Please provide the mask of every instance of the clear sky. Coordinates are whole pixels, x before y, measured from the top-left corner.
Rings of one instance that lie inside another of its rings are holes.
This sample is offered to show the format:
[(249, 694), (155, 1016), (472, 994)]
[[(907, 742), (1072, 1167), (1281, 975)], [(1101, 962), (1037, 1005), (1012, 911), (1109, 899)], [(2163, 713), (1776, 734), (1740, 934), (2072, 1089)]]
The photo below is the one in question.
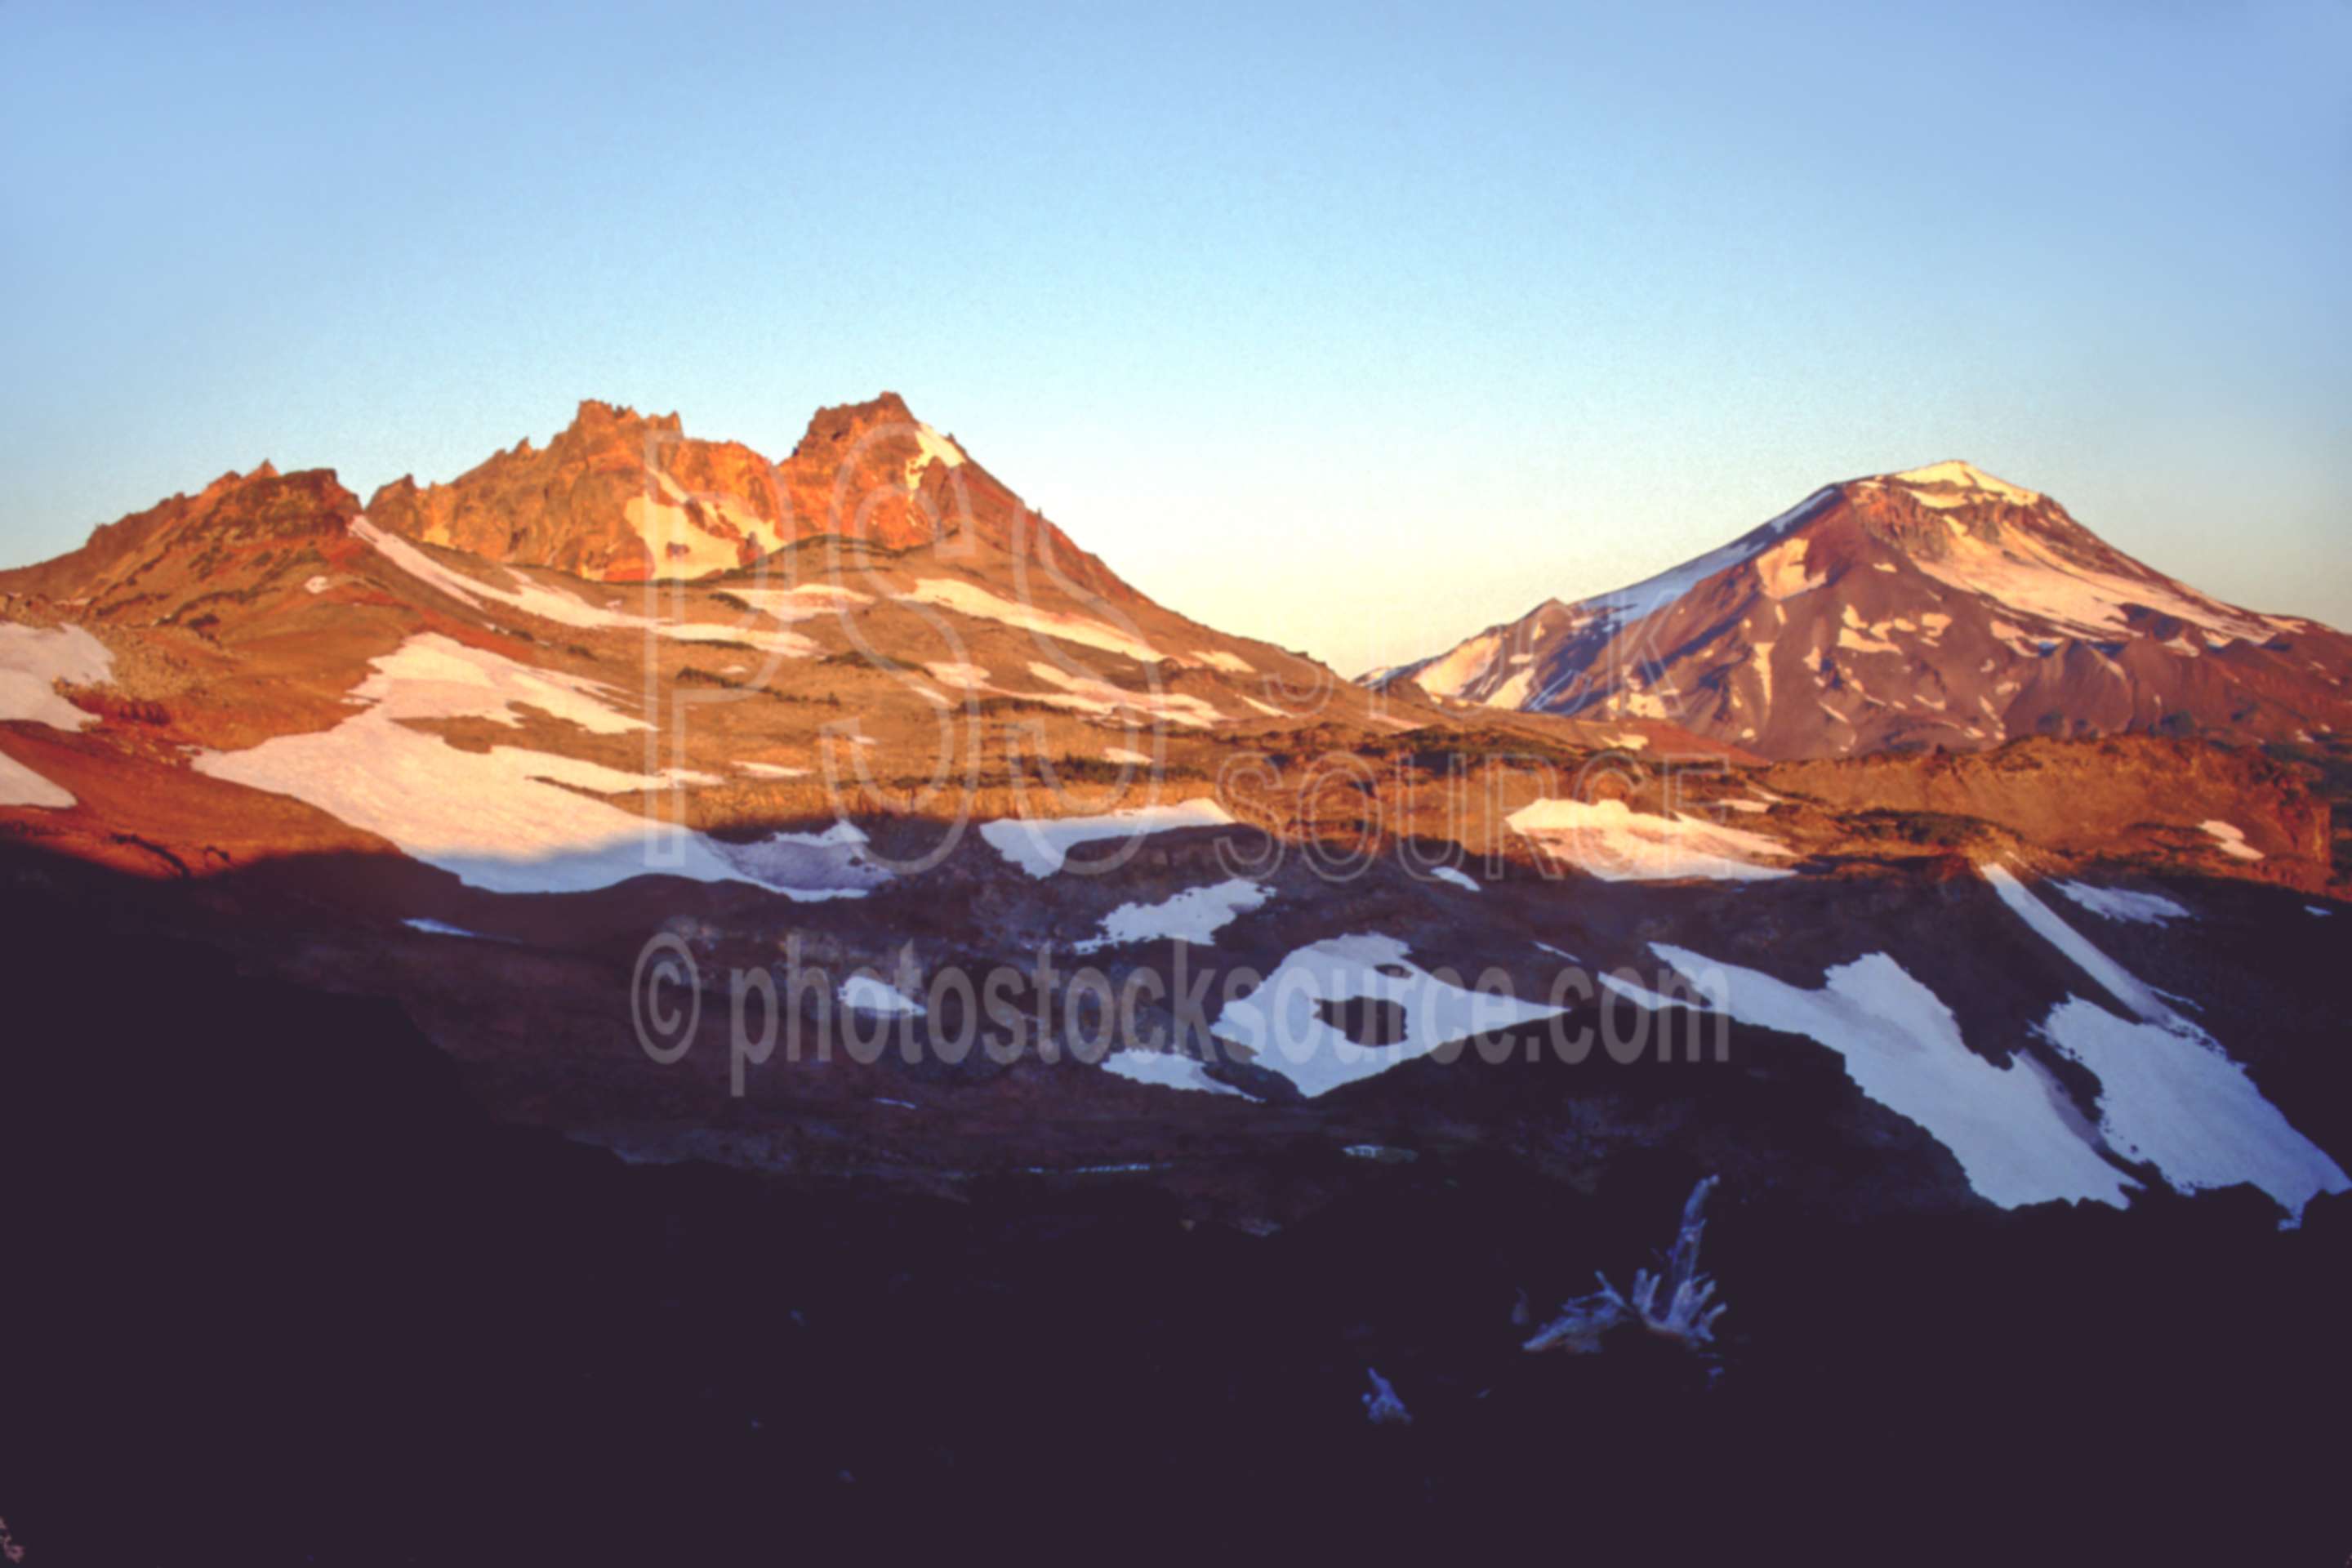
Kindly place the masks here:
[(892, 389), (1145, 591), (1186, 613), (1359, 668), (1434, 649), (1534, 604), (1614, 586), (1725, 541), (1828, 480), (1958, 457), (2057, 498), (2113, 543), (2227, 599), (2352, 624), (2352, 5), (2314, 4), (1697, 7), (942, 6), (391, 8), (16, 4), (0, 20), (0, 563), (48, 557), (113, 517), (254, 461), (335, 468), (361, 495), (402, 472), (447, 479), (523, 436), (544, 440), (586, 395), (683, 415), (688, 430), (788, 451), (814, 407)]

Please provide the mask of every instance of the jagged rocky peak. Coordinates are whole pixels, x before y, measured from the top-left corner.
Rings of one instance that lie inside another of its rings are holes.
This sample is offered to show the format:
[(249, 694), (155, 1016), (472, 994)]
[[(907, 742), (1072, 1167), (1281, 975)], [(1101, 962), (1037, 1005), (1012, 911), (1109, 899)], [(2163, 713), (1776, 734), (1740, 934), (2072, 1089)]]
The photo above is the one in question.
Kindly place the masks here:
[(740, 442), (688, 437), (677, 413), (646, 416), (624, 405), (583, 400), (572, 423), (540, 450), (525, 441), (445, 484), (421, 485), (408, 477), (380, 489), (368, 505), (371, 520), (394, 534), (502, 562), (550, 567), (604, 581), (707, 577), (741, 569), (803, 537), (826, 534), (856, 536), (892, 549), (907, 549), (968, 532), (1009, 553), (1048, 564), (1082, 588), (1126, 599), (1134, 591), (971, 459), (961, 443), (918, 418), (899, 394), (885, 392), (870, 401), (821, 407), (782, 463)]

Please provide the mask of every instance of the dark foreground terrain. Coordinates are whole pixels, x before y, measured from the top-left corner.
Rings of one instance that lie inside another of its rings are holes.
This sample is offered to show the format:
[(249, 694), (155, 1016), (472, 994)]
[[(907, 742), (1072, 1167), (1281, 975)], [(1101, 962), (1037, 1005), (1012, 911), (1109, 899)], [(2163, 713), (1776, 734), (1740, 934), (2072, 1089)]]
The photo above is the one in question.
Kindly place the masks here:
[[(1547, 1560), (2339, 1563), (2352, 1546), (2345, 1302), (2352, 1205), (2322, 1197), (2295, 1234), (2248, 1191), (2087, 1211), (1841, 1224), (1730, 1188), (1717, 1196), (1706, 1254), (1732, 1308), (1712, 1362), (1634, 1333), (1597, 1356), (1525, 1355), (1511, 1310), (1523, 1288), (1540, 1316), (1603, 1269), (1620, 1282), (1665, 1244), (1696, 1169), (1634, 1160), (1581, 1194), (1463, 1155), (1394, 1166), (1347, 1161), (1345, 1194), (1309, 1220), (1264, 1236), (1182, 1221), (1174, 1202), (1116, 1174), (980, 1183), (963, 1203), (687, 1167), (650, 1168), (472, 1112), (450, 1065), (390, 1005), (325, 998), (229, 973), (211, 952), (159, 939), (129, 948), (11, 894), (0, 1070), (1, 1521), (26, 1563), (777, 1563), (919, 1550), (977, 1560), (1045, 1543), (1108, 1563), (1200, 1552), (1423, 1556), (1496, 1545)], [(1360, 1404), (1370, 1365), (1391, 1379), (1415, 1420), (1377, 1427)]]

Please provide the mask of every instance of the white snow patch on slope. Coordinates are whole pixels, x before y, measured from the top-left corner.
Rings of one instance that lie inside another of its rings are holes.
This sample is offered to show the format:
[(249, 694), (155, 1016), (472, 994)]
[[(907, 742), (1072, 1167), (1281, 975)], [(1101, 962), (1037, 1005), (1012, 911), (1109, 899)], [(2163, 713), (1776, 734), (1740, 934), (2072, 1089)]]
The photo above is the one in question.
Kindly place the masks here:
[(2005, 866), (1987, 863), (1977, 868), (2006, 905), (2105, 989), (2144, 1019), (2169, 1026), (2188, 1026), (2155, 993), (2074, 931), (2018, 879)]
[(962, 466), (967, 459), (959, 447), (950, 438), (940, 435), (927, 425), (918, 422), (914, 429), (919, 454), (908, 461), (904, 480), (908, 491), (918, 489), (923, 471), (935, 462), (950, 468)]
[[(353, 520), (349, 530), (403, 572), (478, 610), (488, 603), (576, 628), (647, 632), (683, 641), (739, 641), (782, 657), (807, 658), (819, 651), (816, 644), (795, 634), (772, 632), (719, 623), (667, 621), (590, 605), (572, 595), (541, 585), (517, 573), (502, 572), (510, 585), (499, 585), (458, 572), (432, 558), (410, 542), (378, 529), (363, 516)], [(742, 590), (735, 595), (751, 603), (772, 591)]]
[(1006, 599), (977, 584), (959, 579), (936, 578), (917, 580), (905, 593), (904, 597), (976, 618), (993, 620), (1036, 633), (1126, 656), (1142, 663), (1155, 663), (1162, 657), (1144, 639), (1092, 617), (1065, 613)]
[(1486, 705), (1505, 709), (1516, 709), (1525, 701), (1532, 689), (1536, 673), (1532, 668), (1517, 669), (1484, 700)]
[(1149, 754), (1129, 748), (1118, 747), (1105, 747), (1103, 754), (1107, 761), (1128, 765), (1150, 765), (1153, 760)]
[[(1731, 542), (1633, 586), (1581, 602), (1576, 608), (1596, 614), (1614, 614), (1622, 622), (1631, 622), (1666, 607), (1711, 576), (1755, 559), (1770, 550), (1786, 531), (1807, 513), (1826, 490), (1818, 490), (1794, 507)], [(1819, 584), (1807, 581), (1801, 564), (1775, 567), (1785, 582), (1793, 578), (1790, 592), (1801, 592)]]
[(1755, 643), (1751, 646), (1749, 662), (1759, 682), (1759, 710), (1769, 710), (1772, 698), (1773, 683), (1771, 657), (1777, 642), (1769, 640)]
[(1955, 525), (1942, 557), (1916, 556), (1913, 564), (1944, 584), (1983, 595), (2008, 609), (2043, 621), (2071, 634), (2106, 639), (2134, 634), (2124, 606), (2137, 604), (2230, 637), (2264, 638), (2269, 631), (2255, 617), (2156, 577), (2140, 578), (2100, 570), (2068, 559), (2035, 531), (2009, 527), (1991, 538)]
[(488, 601), (559, 624), (587, 629), (641, 629), (649, 624), (646, 618), (589, 605), (571, 595), (551, 590), (514, 574), (505, 574), (512, 586), (501, 586), (458, 572), (440, 563), (404, 538), (386, 532), (362, 516), (352, 520), (349, 531), (409, 575), (478, 610)]
[(2124, 1207), (2131, 1182), (2102, 1158), (2048, 1073), (2022, 1054), (2000, 1067), (1969, 1050), (1948, 1007), (1885, 953), (1873, 953), (1829, 971), (1820, 990), (1804, 990), (1753, 970), (1721, 964), (1688, 950), (1660, 943), (1652, 948), (1717, 1009), (1749, 1026), (1805, 1036), (1839, 1053), (1857, 1087), (1868, 1097), (1919, 1125), (1952, 1152), (1975, 1192), (2004, 1209), (2046, 1201), (2095, 1201)]
[(808, 776), (812, 770), (803, 767), (753, 761), (738, 762), (735, 766), (741, 772), (755, 777), (773, 779), (788, 779)]
[[(1408, 963), (1406, 943), (1383, 935), (1350, 935), (1328, 940), (1291, 952), (1255, 992), (1225, 1005), (1212, 1032), (1255, 1053), (1255, 1065), (1287, 1078), (1309, 1099), (1379, 1074), (1456, 1041), (1557, 1015), (1563, 1010), (1462, 988)], [(1321, 1005), (1360, 998), (1392, 1003), (1403, 1013), (1402, 1036), (1395, 1045), (1360, 1045), (1321, 1016)]]
[(698, 622), (661, 623), (657, 628), (660, 635), (678, 641), (744, 645), (783, 658), (810, 658), (819, 651), (818, 645), (801, 634), (725, 623)]
[(1254, 667), (1239, 656), (1225, 651), (1195, 649), (1192, 657), (1195, 660), (1228, 674), (1247, 675), (1255, 673)]
[(2223, 852), (2234, 858), (2249, 861), (2259, 861), (2265, 858), (2263, 854), (2247, 843), (2242, 829), (2226, 821), (2209, 819), (2200, 824), (2203, 830), (2215, 840)]
[(1592, 874), (1609, 881), (1685, 879), (1753, 880), (1791, 876), (1790, 869), (1759, 865), (1758, 858), (1788, 858), (1792, 851), (1769, 836), (1684, 817), (1659, 817), (1633, 812), (1622, 800), (1583, 802), (1544, 798), (1507, 817), (1508, 826)]
[(1418, 670), (1412, 679), (1425, 689), (1434, 695), (1459, 699), (1495, 668), (1504, 642), (1501, 630), (1489, 630), (1462, 643)]
[(1447, 866), (1442, 866), (1430, 868), (1430, 875), (1433, 878), (1473, 892), (1479, 892), (1483, 890), (1475, 879), (1457, 868)]
[(1809, 569), (1809, 539), (1796, 539), (1776, 545), (1758, 557), (1753, 564), (1762, 591), (1774, 601), (1782, 601), (1809, 592), (1826, 583), (1826, 569), (1817, 572)]
[(326, 731), (278, 737), (241, 752), (200, 753), (190, 765), (208, 775), (299, 799), (473, 885), (502, 893), (590, 890), (652, 873), (707, 881), (742, 880), (801, 900), (856, 896), (887, 876), (856, 853), (864, 837), (845, 824), (827, 835), (778, 835), (751, 845), (728, 845), (579, 793), (619, 794), (666, 787), (666, 776), (635, 774), (579, 759), (506, 746), (469, 752), (401, 721), (475, 718), (516, 726), (516, 705), (530, 705), (599, 735), (643, 730), (643, 723), (604, 704), (610, 689), (587, 679), (532, 668), (436, 634), (424, 634), (373, 662), (373, 673), (352, 694), (365, 709)]
[(2139, 1023), (2126, 1021), (2074, 996), (2054, 1009), (2041, 1030), (2055, 1047), (2088, 1067), (2100, 1079), (2101, 1131), (2113, 1147), (2128, 1157), (2154, 1164), (2170, 1184), (2183, 1192), (2250, 1182), (2270, 1194), (2289, 1213), (2288, 1226), (2299, 1224), (2304, 1207), (2315, 1193), (2352, 1190), (2352, 1182), (2333, 1160), (2293, 1128), (2211, 1036), (2171, 1009), (2160, 996), (2077, 934), (2001, 866), (1979, 868), (2007, 904), (2139, 1017)]
[(59, 681), (83, 685), (98, 685), (111, 679), (112, 654), (102, 643), (79, 625), (40, 629), (11, 622), (0, 622), (0, 721), (36, 721), (64, 731), (78, 731), (97, 721), (95, 716), (69, 703), (54, 689)]
[(1076, 943), (1074, 951), (1088, 953), (1110, 947), (1160, 940), (1176, 940), (1198, 945), (1212, 945), (1216, 932), (1242, 915), (1263, 907), (1273, 895), (1269, 888), (1245, 879), (1234, 879), (1220, 883), (1186, 889), (1155, 904), (1128, 902), (1110, 911), (1102, 921), (1099, 936)]
[(861, 973), (851, 975), (838, 986), (838, 996), (845, 1005), (857, 1011), (888, 1016), (922, 1016), (927, 1013), (925, 1006), (887, 983), (870, 974)]
[(2334, 911), (2329, 908), (2315, 905), (2305, 905), (2306, 913), (2320, 918), (2330, 918)]
[(48, 809), (65, 809), (76, 805), (76, 797), (68, 791), (4, 752), (0, 752), (0, 806), (26, 806)]
[[(93, 686), (111, 679), (111, 650), (79, 625), (40, 628), (0, 621), (0, 721), (34, 722), (74, 733), (96, 722), (96, 717), (67, 701), (55, 689), (59, 680)], [(16, 760), (0, 753), (0, 805), (63, 809), (77, 804), (74, 795)]]
[(403, 925), (423, 932), (485, 942), (504, 942), (509, 939), (487, 935), (436, 920), (425, 918), (410, 918), (403, 921)]
[[(2021, 505), (2032, 505), (2042, 499), (2041, 495), (1996, 478), (1962, 460), (1948, 460), (1889, 476), (1894, 482), (1908, 487), (1925, 487), (1978, 491)], [(1958, 504), (1949, 500), (1929, 504)]]
[(1032, 676), (1061, 689), (1058, 693), (1016, 693), (1027, 700), (1108, 717), (1128, 710), (1197, 728), (1205, 728), (1223, 721), (1224, 715), (1212, 704), (1192, 694), (1163, 689), (1131, 690), (1097, 678), (1075, 675), (1042, 661), (1031, 661), (1027, 668)]
[(1103, 815), (1047, 819), (1003, 818), (981, 825), (981, 837), (1008, 861), (1041, 880), (1063, 869), (1069, 850), (1082, 844), (1112, 839), (1133, 839), (1148, 834), (1197, 827), (1230, 826), (1234, 820), (1213, 800), (1202, 797), (1173, 805), (1133, 808)]
[(2294, 1129), (2219, 1045), (2195, 1028), (2126, 1021), (2090, 1002), (2072, 996), (2053, 1009), (2041, 1031), (2053, 1046), (2098, 1076), (2102, 1134), (2117, 1152), (2134, 1162), (2153, 1164), (2174, 1187), (2185, 1193), (2250, 1183), (2273, 1197), (2296, 1225), (2313, 1195), (2352, 1190), (2352, 1181), (2334, 1160)]
[(2172, 920), (2191, 918), (2189, 910), (2176, 901), (2160, 894), (2099, 888), (2077, 881), (2061, 880), (2052, 884), (2072, 901), (2089, 912), (2109, 920), (2136, 923), (2165, 924)]
[(788, 625), (872, 603), (871, 595), (828, 583), (805, 583), (787, 588), (730, 587), (726, 591), (731, 595), (770, 617)]
[(1178, 1089), (1255, 1099), (1240, 1089), (1208, 1076), (1203, 1064), (1194, 1058), (1166, 1052), (1124, 1048), (1106, 1055), (1100, 1065), (1104, 1070), (1139, 1083)]

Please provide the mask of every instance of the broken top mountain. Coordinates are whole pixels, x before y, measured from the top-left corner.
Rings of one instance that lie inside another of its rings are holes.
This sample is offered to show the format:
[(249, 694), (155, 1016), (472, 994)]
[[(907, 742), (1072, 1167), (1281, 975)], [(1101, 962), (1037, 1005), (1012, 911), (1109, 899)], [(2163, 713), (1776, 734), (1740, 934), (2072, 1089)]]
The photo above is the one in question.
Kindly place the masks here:
[(677, 414), (653, 417), (593, 400), (582, 402), (573, 423), (541, 449), (526, 439), (447, 483), (419, 487), (411, 476), (378, 489), (367, 509), (376, 525), (418, 542), (454, 548), (491, 561), (551, 568), (605, 582), (703, 577), (741, 569), (797, 541), (820, 534), (849, 537), (896, 549), (964, 535), (1043, 564), (1092, 591), (1132, 600), (1135, 592), (972, 460), (954, 440), (917, 419), (898, 395), (887, 392), (866, 403), (823, 408), (786, 458), (774, 463), (741, 443), (688, 437)]
[(1640, 584), (1571, 604), (1554, 599), (1432, 658), (1372, 674), (1370, 681), (1393, 688), (1410, 680), (1438, 698), (1533, 712), (1654, 719), (1770, 758), (1801, 758), (1903, 749), (1986, 750), (2023, 736), (2157, 732), (2247, 741), (2297, 741), (2352, 729), (2352, 637), (2311, 621), (2242, 610), (2172, 579), (2106, 544), (2051, 498), (1954, 461), (1827, 487), (1731, 543)]

